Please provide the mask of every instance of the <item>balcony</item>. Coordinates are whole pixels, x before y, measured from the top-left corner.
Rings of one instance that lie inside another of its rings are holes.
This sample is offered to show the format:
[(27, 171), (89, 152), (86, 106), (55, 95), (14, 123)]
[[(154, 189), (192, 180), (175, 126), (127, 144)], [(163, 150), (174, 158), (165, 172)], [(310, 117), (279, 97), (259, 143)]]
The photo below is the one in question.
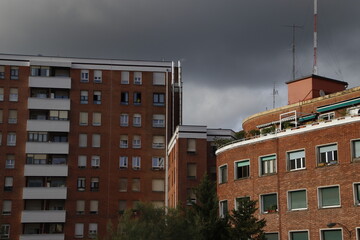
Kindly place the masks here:
[(26, 153), (32, 153), (34, 154), (38, 153), (57, 154), (69, 154), (69, 143), (67, 142), (26, 142)]
[(27, 131), (31, 131), (54, 132), (69, 132), (70, 128), (70, 122), (61, 120), (62, 121), (50, 120), (27, 120)]
[(26, 164), (24, 170), (24, 176), (47, 176), (60, 177), (64, 177), (68, 176), (68, 166), (66, 165), (39, 165), (41, 164), (32, 165)]
[(51, 77), (35, 76), (30, 76), (29, 79), (29, 87), (46, 88), (53, 88), (70, 89), (71, 87), (71, 79), (70, 77), (56, 76)]
[(28, 98), (28, 109), (38, 109), (57, 110), (70, 110), (70, 99), (65, 99), (59, 98), (61, 99), (51, 98)]
[(20, 240), (63, 240), (65, 239), (65, 235), (63, 234), (22, 234), (24, 235), (20, 235)]
[(66, 199), (67, 197), (67, 188), (65, 187), (26, 187), (24, 188), (23, 189), (23, 199)]
[(66, 215), (66, 211), (64, 210), (25, 210), (23, 211), (22, 212), (21, 219), (21, 223), (60, 223), (65, 222)]

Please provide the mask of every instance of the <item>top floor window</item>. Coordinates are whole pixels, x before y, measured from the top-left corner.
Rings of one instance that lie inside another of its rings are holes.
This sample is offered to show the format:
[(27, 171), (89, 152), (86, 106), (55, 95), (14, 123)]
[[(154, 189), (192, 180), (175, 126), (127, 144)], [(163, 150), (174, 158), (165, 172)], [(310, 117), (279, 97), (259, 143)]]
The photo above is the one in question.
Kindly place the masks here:
[(121, 84), (129, 84), (129, 72), (127, 71), (122, 71), (121, 74)]
[(15, 80), (19, 78), (19, 67), (11, 67), (10, 72), (10, 79)]
[(134, 72), (134, 84), (139, 85), (143, 84), (142, 83), (142, 72)]
[(261, 175), (264, 175), (276, 173), (276, 155), (271, 155), (269, 156), (265, 156), (260, 158)]
[(318, 166), (323, 166), (337, 163), (337, 144), (331, 144), (333, 145), (322, 146), (318, 147)]
[(50, 76), (50, 67), (42, 66), (31, 66), (31, 76), (42, 76), (46, 77)]
[(235, 162), (235, 179), (240, 179), (249, 177), (250, 175), (249, 166), (250, 168), (250, 160), (243, 160), (245, 161), (241, 161)]
[(360, 161), (360, 140), (356, 140), (352, 141), (352, 160), (355, 161)]
[(97, 83), (101, 83), (102, 81), (102, 71), (100, 70), (94, 70), (94, 82)]
[(323, 121), (330, 120), (335, 118), (335, 113), (333, 112), (329, 112), (331, 113), (327, 113), (321, 114), (319, 115), (318, 118), (319, 121)]
[(0, 66), (0, 79), (4, 79), (5, 77), (5, 66)]
[(153, 75), (153, 85), (165, 85), (165, 73), (159, 72), (154, 72)]
[(220, 166), (219, 169), (219, 184), (224, 183), (226, 183), (228, 179), (227, 174), (227, 165), (222, 165), (224, 166)]
[(81, 74), (80, 78), (81, 77), (80, 81), (83, 82), (88, 82), (89, 80), (89, 70), (81, 70)]
[(303, 150), (298, 151), (290, 152), (287, 154), (288, 158), (288, 167), (290, 171), (294, 170), (305, 169), (305, 151)]

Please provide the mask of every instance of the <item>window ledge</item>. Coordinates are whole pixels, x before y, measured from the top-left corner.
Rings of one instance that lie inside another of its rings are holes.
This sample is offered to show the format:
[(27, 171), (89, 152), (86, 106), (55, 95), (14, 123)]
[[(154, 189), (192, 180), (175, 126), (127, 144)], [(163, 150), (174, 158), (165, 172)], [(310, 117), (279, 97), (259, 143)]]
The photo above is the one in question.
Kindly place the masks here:
[(277, 175), (277, 172), (273, 173), (263, 174), (259, 176), (261, 177), (265, 177), (270, 176)]
[(238, 181), (250, 179), (252, 177), (249, 176), (247, 177), (245, 177), (234, 179), (234, 181)]
[(293, 212), (306, 211), (309, 209), (307, 208), (300, 208), (302, 209), (298, 208), (300, 209), (290, 209), (286, 212), (290, 212), (288, 213)]
[(323, 209), (327, 210), (326, 209), (341, 208), (341, 205), (335, 205), (333, 206), (328, 206), (322, 207), (318, 207), (318, 210), (325, 210)]

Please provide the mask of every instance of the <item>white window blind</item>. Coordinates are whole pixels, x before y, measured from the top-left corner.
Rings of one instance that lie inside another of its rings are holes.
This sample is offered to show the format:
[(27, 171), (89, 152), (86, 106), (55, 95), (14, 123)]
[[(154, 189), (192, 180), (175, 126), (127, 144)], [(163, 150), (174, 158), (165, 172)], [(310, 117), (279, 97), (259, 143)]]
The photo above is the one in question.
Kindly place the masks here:
[(165, 190), (165, 186), (164, 182), (165, 183), (164, 179), (152, 179), (152, 191), (160, 192), (164, 192)]
[(153, 75), (153, 85), (165, 85), (165, 73), (158, 72), (154, 72)]
[(2, 213), (3, 215), (7, 215), (11, 214), (12, 205), (12, 201), (10, 200), (4, 200), (3, 202), (3, 206)]
[(79, 147), (87, 147), (87, 134), (79, 134)]
[(100, 167), (100, 156), (92, 156), (91, 162), (91, 166), (94, 167)]
[(188, 139), (187, 142), (187, 151), (190, 152), (196, 152), (196, 139)]
[(101, 135), (99, 134), (93, 134), (92, 137), (92, 147), (94, 147), (99, 148), (101, 144)]
[(84, 224), (82, 223), (76, 223), (75, 226), (75, 237), (78, 238), (82, 238), (84, 235)]
[(86, 166), (87, 158), (87, 156), (83, 155), (79, 155), (78, 158), (78, 167), (83, 168), (87, 167)]
[(122, 71), (121, 74), (121, 83), (124, 84), (129, 84), (129, 72), (127, 71)]
[(98, 208), (99, 202), (98, 200), (91, 200), (90, 203), (90, 212), (92, 213), (96, 213), (98, 212)]
[(82, 213), (80, 214), (84, 213), (85, 209), (85, 201), (83, 200), (77, 200), (76, 203), (76, 212), (78, 213)]
[(9, 110), (8, 123), (13, 123), (11, 124), (17, 123), (17, 110)]
[(7, 187), (12, 187), (13, 185), (13, 177), (5, 177), (5, 182), (4, 186)]
[(94, 70), (94, 82), (97, 83), (101, 83), (102, 81), (102, 71), (100, 70)]
[(86, 112), (80, 112), (79, 123), (81, 125), (88, 125), (88, 113)]
[(93, 115), (93, 125), (96, 126), (101, 126), (101, 113), (99, 112), (94, 112)]

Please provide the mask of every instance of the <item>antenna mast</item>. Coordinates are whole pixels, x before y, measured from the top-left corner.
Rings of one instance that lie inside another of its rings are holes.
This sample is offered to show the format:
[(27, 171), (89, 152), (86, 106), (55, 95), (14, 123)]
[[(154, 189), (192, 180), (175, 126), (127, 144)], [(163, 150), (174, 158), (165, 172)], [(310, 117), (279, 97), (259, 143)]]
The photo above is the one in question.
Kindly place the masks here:
[(278, 95), (278, 92), (275, 88), (275, 83), (274, 81), (273, 94), (272, 92), (273, 98), (273, 108), (275, 108), (275, 95)]
[(314, 53), (313, 70), (313, 74), (316, 75), (317, 75), (318, 71), (317, 62), (317, 0), (314, 0)]
[(298, 26), (294, 24), (292, 26), (288, 25), (284, 27), (291, 27), (293, 31), (293, 35), (292, 48), (292, 58), (293, 62), (292, 71), (292, 80), (295, 80), (296, 70), (296, 64), (295, 59), (296, 53), (295, 55), (296, 51), (296, 45), (295, 41), (296, 37), (295, 39), (296, 28), (302, 29), (303, 28), (302, 26)]

